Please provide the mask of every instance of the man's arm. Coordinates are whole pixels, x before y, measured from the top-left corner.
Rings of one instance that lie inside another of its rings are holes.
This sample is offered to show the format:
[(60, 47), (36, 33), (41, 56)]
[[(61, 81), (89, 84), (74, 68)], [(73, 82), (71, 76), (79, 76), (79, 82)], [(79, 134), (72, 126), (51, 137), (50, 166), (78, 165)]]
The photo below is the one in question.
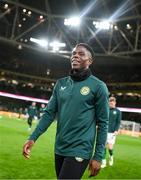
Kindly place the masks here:
[(53, 93), (50, 99), (43, 115), (36, 128), (28, 139), (28, 141), (24, 144), (23, 151), (23, 155), (27, 158), (31, 157), (30, 156), (30, 152), (35, 142), (41, 134), (43, 134), (47, 129), (53, 121), (55, 117), (58, 107), (57, 98), (57, 83), (56, 86), (55, 85)]
[(108, 96), (108, 90), (105, 84), (103, 83), (101, 83), (97, 91), (96, 96), (96, 102), (95, 106), (96, 112), (96, 119), (98, 128), (97, 129), (97, 133), (95, 147), (95, 152), (93, 157), (91, 161), (90, 162), (89, 166), (91, 173), (92, 177), (93, 176), (97, 175), (101, 167), (101, 163), (105, 146), (106, 141), (107, 137), (108, 127), (109, 111)]
[(120, 128), (120, 123), (122, 118), (122, 114), (120, 110), (118, 110), (118, 112), (116, 122), (115, 132), (114, 132), (116, 136), (118, 134), (119, 126)]

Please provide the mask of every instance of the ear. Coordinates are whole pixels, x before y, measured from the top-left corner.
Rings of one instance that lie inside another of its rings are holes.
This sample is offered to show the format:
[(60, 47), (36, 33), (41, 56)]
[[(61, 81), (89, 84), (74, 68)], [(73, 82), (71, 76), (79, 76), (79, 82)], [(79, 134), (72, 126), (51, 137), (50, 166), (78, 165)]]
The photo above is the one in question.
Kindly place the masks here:
[(91, 59), (89, 59), (89, 64), (90, 66), (93, 62), (93, 60)]

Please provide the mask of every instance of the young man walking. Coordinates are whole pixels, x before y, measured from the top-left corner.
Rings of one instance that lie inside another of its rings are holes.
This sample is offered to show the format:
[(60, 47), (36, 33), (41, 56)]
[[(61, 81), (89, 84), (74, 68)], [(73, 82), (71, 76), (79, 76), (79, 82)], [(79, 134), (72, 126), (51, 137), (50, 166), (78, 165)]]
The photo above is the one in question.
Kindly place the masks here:
[[(94, 59), (94, 54), (92, 48), (88, 45), (84, 43), (81, 43), (76, 45), (72, 52), (71, 59), (71, 65), (72, 69), (69, 76), (58, 80), (56, 84), (52, 95), (47, 106), (43, 115), (38, 125), (25, 144), (23, 148), (23, 154), (26, 158), (30, 158), (30, 152), (33, 146), (40, 135), (44, 133), (53, 121), (57, 113), (57, 128), (55, 146), (55, 164), (56, 174), (58, 179), (80, 179), (84, 173), (87, 166), (89, 164), (90, 175), (93, 176), (97, 175), (101, 167), (101, 163), (103, 155), (106, 140), (107, 136), (109, 113), (108, 98), (108, 91), (106, 85), (100, 80), (91, 74), (89, 67), (92, 63)], [(94, 143), (95, 145), (95, 149), (93, 154)]]

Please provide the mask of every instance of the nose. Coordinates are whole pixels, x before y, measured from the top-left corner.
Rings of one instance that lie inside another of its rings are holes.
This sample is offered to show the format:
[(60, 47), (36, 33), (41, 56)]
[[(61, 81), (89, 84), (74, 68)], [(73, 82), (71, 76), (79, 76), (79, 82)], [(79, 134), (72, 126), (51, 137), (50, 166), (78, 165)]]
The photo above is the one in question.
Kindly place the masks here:
[(77, 53), (75, 54), (73, 54), (72, 57), (74, 58), (78, 58), (79, 57)]

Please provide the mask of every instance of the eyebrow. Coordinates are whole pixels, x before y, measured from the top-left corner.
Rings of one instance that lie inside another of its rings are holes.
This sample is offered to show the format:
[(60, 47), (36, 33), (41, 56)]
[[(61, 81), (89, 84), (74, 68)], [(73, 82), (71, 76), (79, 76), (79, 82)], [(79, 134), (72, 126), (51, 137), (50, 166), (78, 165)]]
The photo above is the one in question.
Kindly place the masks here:
[[(83, 51), (78, 51), (79, 54), (80, 53), (86, 53)], [(72, 53), (75, 52), (78, 52), (76, 50), (73, 50)]]
[[(85, 54), (85, 52), (83, 51), (78, 51), (79, 54)], [(91, 60), (92, 58), (92, 57), (91, 53), (87, 50), (89, 53)], [(72, 54), (77, 52), (74, 50), (73, 49)]]

